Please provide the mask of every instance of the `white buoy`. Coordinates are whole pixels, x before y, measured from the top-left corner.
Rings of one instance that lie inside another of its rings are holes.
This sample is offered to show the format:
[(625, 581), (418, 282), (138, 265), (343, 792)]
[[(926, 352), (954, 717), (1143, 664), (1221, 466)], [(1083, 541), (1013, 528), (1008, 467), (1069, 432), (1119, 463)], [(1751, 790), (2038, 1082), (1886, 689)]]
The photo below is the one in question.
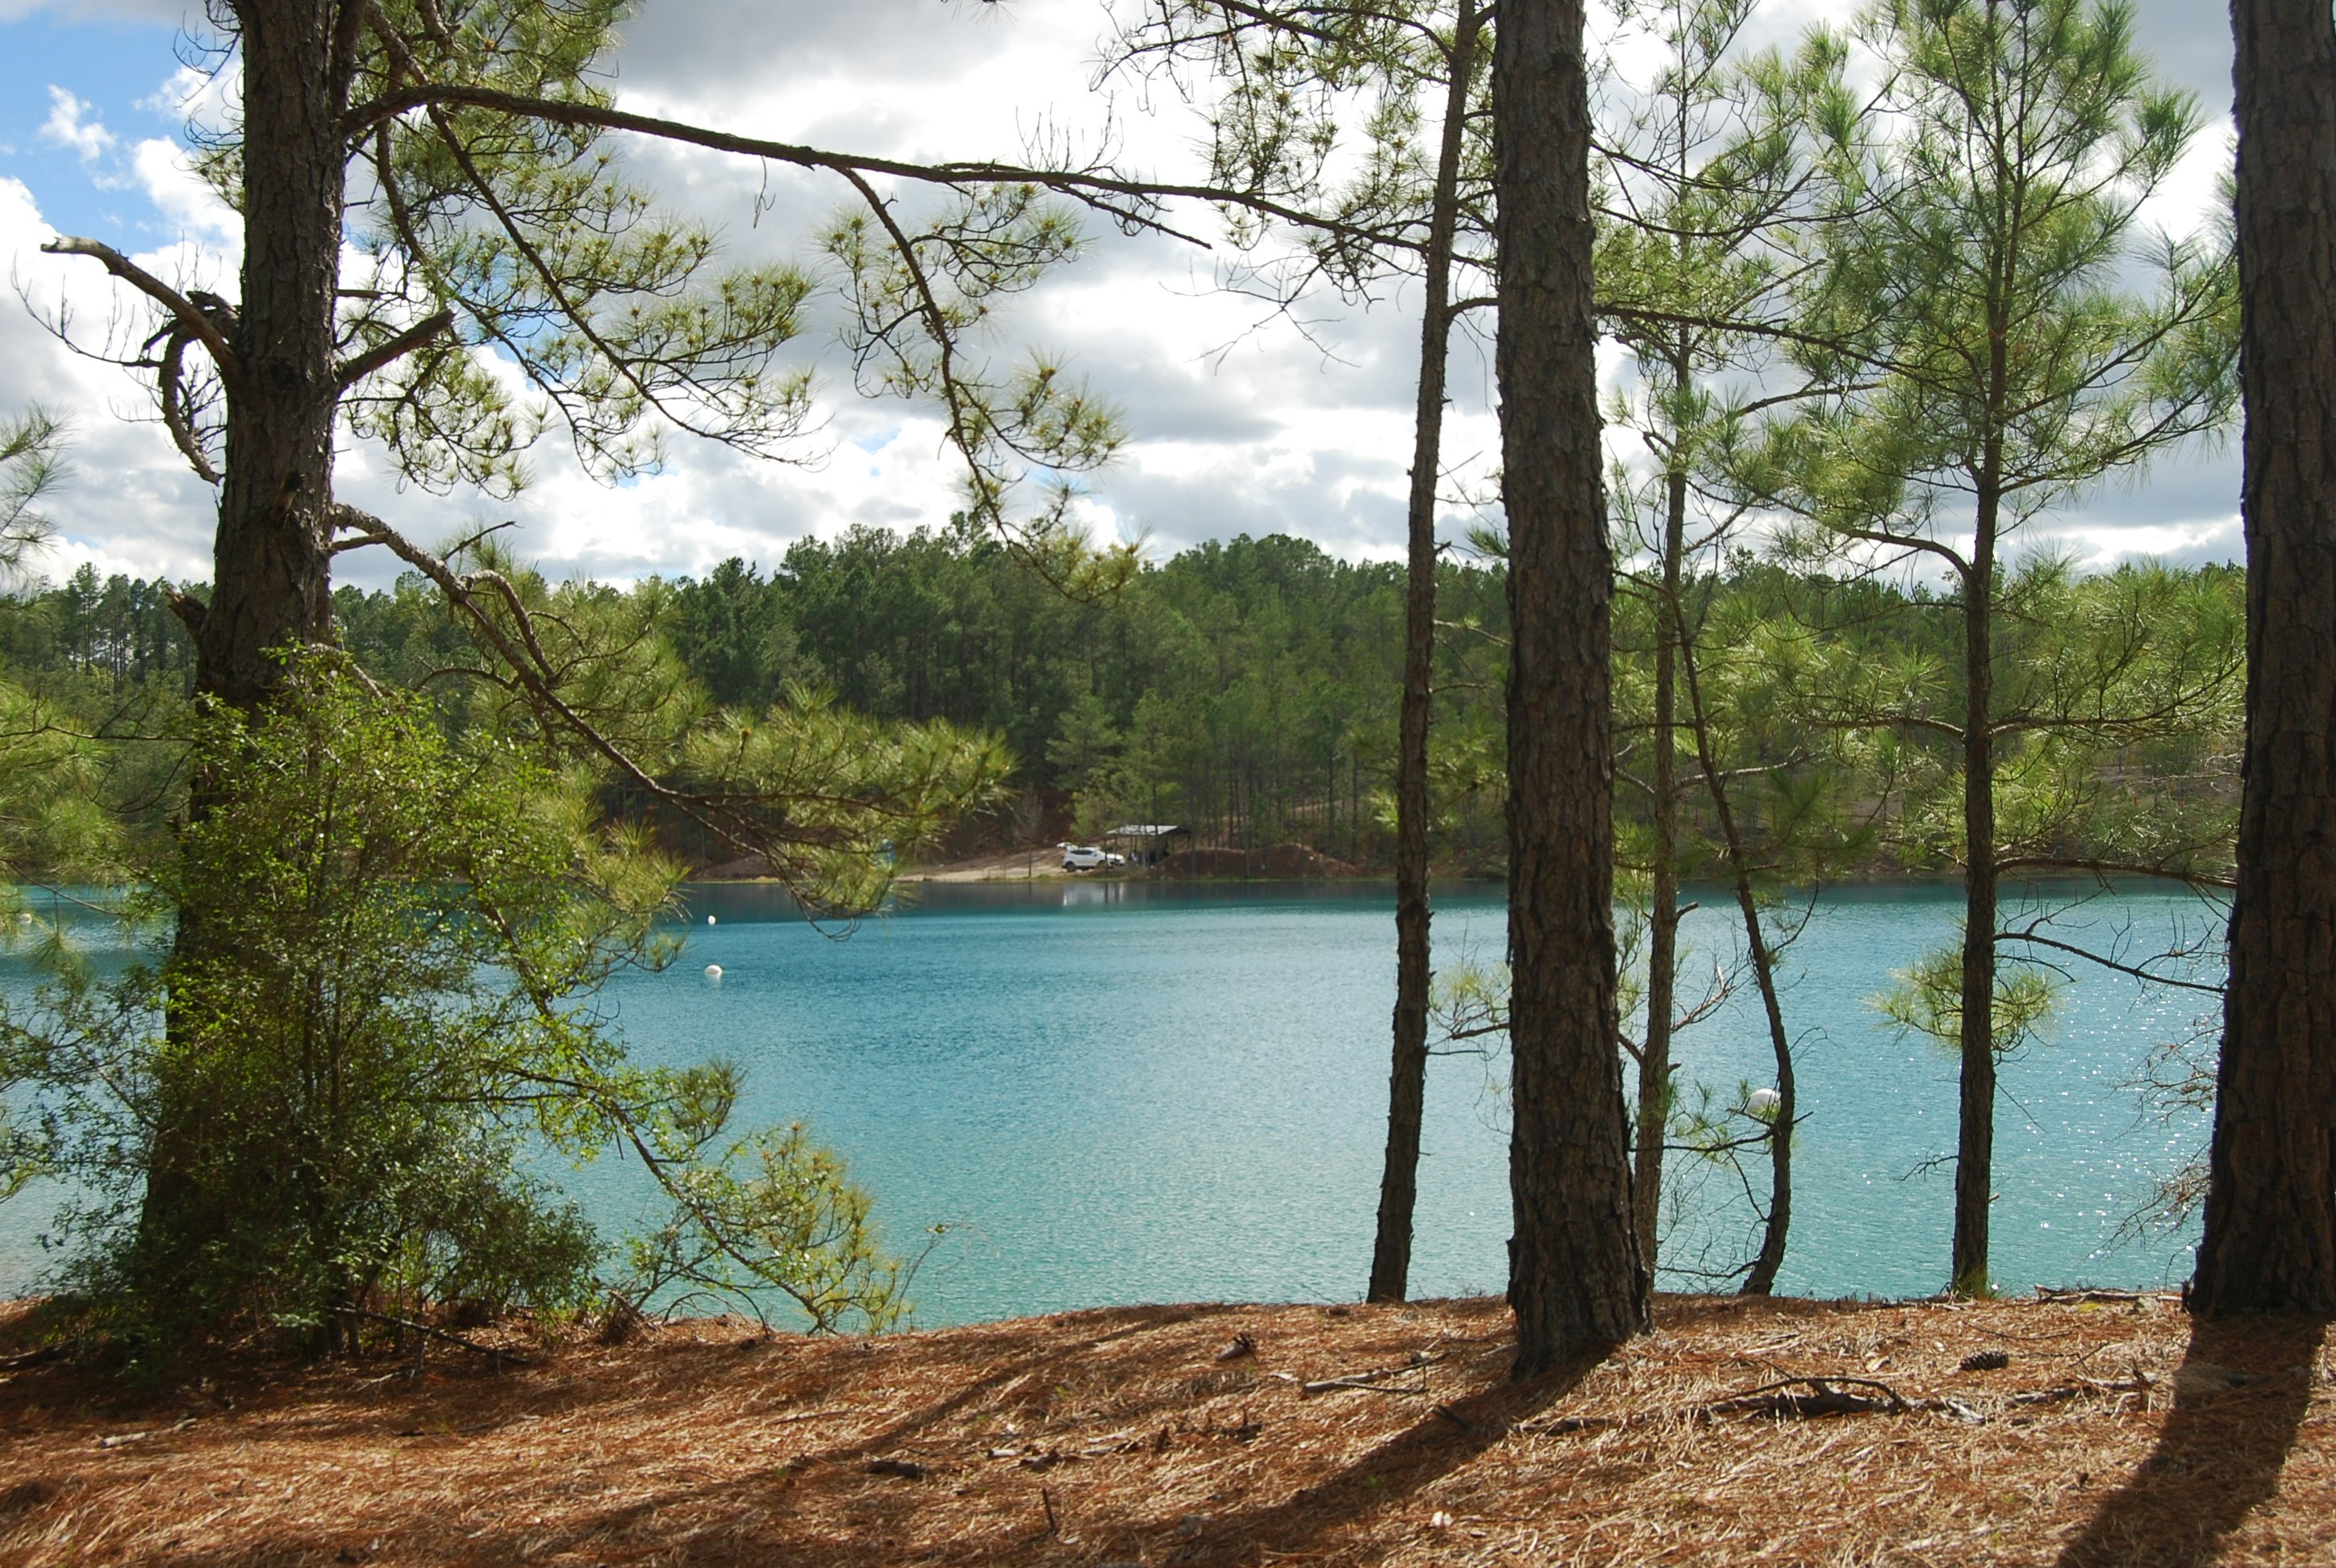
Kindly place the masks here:
[(706, 979), (718, 982), (723, 977), (724, 971), (721, 966), (717, 964), (708, 964), (704, 972)]
[(706, 923), (709, 926), (713, 926), (717, 923), (715, 916), (710, 913), (706, 918)]
[(1747, 1108), (1756, 1115), (1770, 1115), (1780, 1109), (1782, 1101), (1781, 1094), (1776, 1089), (1765, 1087), (1754, 1091), (1748, 1097)]

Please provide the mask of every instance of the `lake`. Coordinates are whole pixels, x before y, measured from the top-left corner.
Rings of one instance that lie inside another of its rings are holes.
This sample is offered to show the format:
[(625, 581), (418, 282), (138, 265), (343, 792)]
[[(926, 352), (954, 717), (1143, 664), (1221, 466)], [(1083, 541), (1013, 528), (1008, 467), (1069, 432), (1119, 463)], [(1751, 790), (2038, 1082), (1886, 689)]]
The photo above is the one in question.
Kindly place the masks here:
[[(1357, 1299), (1367, 1279), (1383, 1142), (1393, 956), (1392, 889), (1377, 882), (1192, 886), (1084, 881), (919, 886), (890, 914), (840, 938), (805, 925), (777, 890), (751, 884), (690, 888), (686, 950), (668, 970), (621, 976), (604, 999), (636, 1054), (648, 1060), (734, 1059), (748, 1070), (741, 1123), (802, 1121), (870, 1186), (895, 1251), (918, 1251), (930, 1226), (947, 1226), (916, 1279), (919, 1322), (940, 1324), (1138, 1300)], [(1946, 1279), (1952, 1174), (1925, 1164), (1954, 1148), (1955, 1064), (1951, 1051), (1894, 1032), (1870, 1004), (1897, 971), (1953, 936), (1961, 893), (1943, 884), (1828, 892), (1785, 961), (1785, 1011), (1797, 1042), (1802, 1111), (1792, 1246), (1779, 1288), (1797, 1294), (1902, 1296), (1936, 1291)], [(2109, 1243), (2156, 1181), (2204, 1144), (2199, 1118), (2149, 1115), (2134, 1086), (2153, 1047), (2182, 1034), (2214, 998), (2088, 970), (2066, 988), (2046, 1037), (2005, 1065), (1999, 1116), (1994, 1257), (2000, 1284), (2170, 1285), (2189, 1273), (2188, 1232)], [(1431, 1064), (1413, 1284), (1420, 1296), (1498, 1291), (1509, 1229), (1500, 1064), (1462, 1055)], [(2098, 891), (2059, 923), (2062, 938), (2136, 954), (2205, 928), (2214, 912), (2180, 891)], [(1757, 998), (1747, 984), (1679, 1040), (1682, 1084), (1767, 1085), (1772, 1073)], [(1739, 1193), (1707, 1167), (1668, 1222), (1666, 1263), (1733, 1262), (1747, 1255), (1750, 1215)], [(1505, 921), (1496, 886), (1439, 890), (1437, 964), (1498, 959)], [(1724, 893), (1709, 889), (1685, 925), (1686, 993), (1737, 960), (1741, 940)], [(30, 1285), (48, 1200), (35, 1191), (0, 1209), (0, 1292)], [(609, 1159), (568, 1183), (612, 1232), (646, 1213), (639, 1174)], [(2034, 895), (2056, 910), (2085, 896), (2072, 890)]]

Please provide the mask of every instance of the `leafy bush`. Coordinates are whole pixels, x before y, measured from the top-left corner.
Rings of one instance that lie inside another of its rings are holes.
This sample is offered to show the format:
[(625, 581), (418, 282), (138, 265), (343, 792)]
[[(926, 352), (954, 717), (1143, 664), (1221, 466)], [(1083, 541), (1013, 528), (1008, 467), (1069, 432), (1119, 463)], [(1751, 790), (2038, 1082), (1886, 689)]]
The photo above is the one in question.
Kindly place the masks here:
[(867, 1202), (798, 1131), (737, 1145), (759, 1152), (761, 1171), (738, 1179), (723, 1147), (737, 1076), (726, 1067), (647, 1070), (632, 1066), (596, 1002), (600, 987), (622, 966), (664, 964), (677, 946), (656, 929), (680, 873), (624, 833), (601, 827), (588, 779), (556, 777), (529, 751), (478, 735), (449, 741), (418, 697), (382, 691), (335, 655), (296, 659), (285, 696), (256, 716), (209, 715), (197, 739), (199, 808), (137, 901), (152, 931), (147, 960), (111, 981), (62, 951), (38, 1004), (0, 1029), (24, 1115), (0, 1154), (73, 1178), (89, 1195), (69, 1217), (81, 1292), (111, 1323), (168, 1349), (222, 1331), (287, 1330), (316, 1350), (348, 1346), (370, 1314), (578, 1310), (599, 1292), (605, 1248), (579, 1211), (525, 1170), (530, 1143), (583, 1161), (617, 1144), (640, 1155), (685, 1215), (640, 1256), (730, 1258), (746, 1282), (787, 1288), (821, 1328), (858, 1304), (872, 1325), (898, 1316), (897, 1293), (867, 1222)]

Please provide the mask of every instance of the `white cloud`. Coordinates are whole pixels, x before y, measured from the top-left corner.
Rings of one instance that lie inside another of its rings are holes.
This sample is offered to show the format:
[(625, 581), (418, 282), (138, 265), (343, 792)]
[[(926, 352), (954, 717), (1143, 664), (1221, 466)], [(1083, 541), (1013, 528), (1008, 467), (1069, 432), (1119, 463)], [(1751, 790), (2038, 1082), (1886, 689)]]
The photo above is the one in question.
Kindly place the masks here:
[(2222, 204), (2222, 182), (2235, 169), (2236, 129), (2228, 121), (2210, 121), (2139, 212), (2144, 225), (2180, 237), (2201, 233), (2228, 211)]
[(232, 258), (240, 253), (241, 219), (197, 172), (188, 151), (175, 141), (161, 138), (141, 139), (131, 153), (131, 165), (137, 183), (161, 219), (160, 227), (176, 241), (215, 245)]
[(52, 103), (51, 113), (38, 133), (43, 141), (73, 151), (85, 164), (93, 162), (113, 148), (118, 139), (100, 122), (91, 117), (92, 105), (63, 88), (53, 84), (48, 89)]
[(79, 341), (101, 346), (112, 327), (132, 332), (144, 315), (131, 315), (102, 272), (86, 260), (43, 255), (38, 247), (55, 234), (20, 180), (0, 177), (0, 261), (30, 307), (0, 309), (0, 363), (9, 365), (8, 412), (36, 403), (65, 420), (71, 433), (70, 460), (76, 477), (44, 509), (59, 523), (60, 537), (32, 570), (61, 577), (86, 560), (102, 573), (199, 579), (209, 576), (212, 509), (209, 492), (187, 469), (141, 399), (140, 389), (115, 368), (69, 352), (42, 324), (64, 315)]
[(219, 79), (217, 73), (182, 63), (151, 93), (137, 101), (136, 107), (146, 113), (176, 121), (185, 118), (191, 107), (216, 91)]
[(2103, 570), (2141, 557), (2185, 565), (2242, 561), (2244, 551), (2239, 518), (2232, 517), (2178, 524), (2130, 524), (2108, 527), (2070, 528), (2028, 541), (2036, 547), (2064, 549), (2083, 566)]
[[(1398, 289), (1376, 310), (1313, 306), (1314, 340), (1215, 286), (1225, 254), (1095, 224), (1092, 253), (1003, 311), (996, 351), (1040, 344), (1124, 410), (1130, 441), (1082, 510), (1107, 532), (1149, 531), (1158, 553), (1232, 531), (1301, 533), (1342, 554), (1383, 558), (1400, 551), (1416, 337), (1417, 291)], [(1104, 9), (1091, 3), (991, 6), (925, 0), (647, 0), (627, 28), (613, 84), (625, 106), (753, 133), (900, 156), (1017, 156), (1049, 118), (1091, 147), (1113, 115), (1120, 158), (1138, 170), (1190, 173), (1197, 127), (1173, 93), (1114, 81), (1108, 103), (1092, 90)], [(622, 578), (704, 570), (733, 553), (772, 565), (792, 540), (864, 523), (940, 523), (958, 504), (958, 470), (928, 409), (857, 397), (833, 340), (815, 331), (797, 347), (822, 385), (823, 428), (793, 465), (764, 462), (676, 436), (665, 471), (618, 489), (594, 482), (553, 430), (530, 458), (537, 482), (512, 503), (399, 489), (384, 453), (357, 447), (342, 456), (339, 483), (350, 499), (429, 539), (510, 516), (521, 522), (514, 546), (554, 570)], [(210, 500), (146, 415), (142, 387), (126, 374), (70, 356), (18, 311), (0, 325), (13, 398), (39, 397), (74, 417), (85, 481), (59, 502), (73, 550), (105, 569), (199, 575), (208, 568)], [(102, 234), (168, 279), (231, 294), (239, 228), (172, 141), (113, 136), (84, 102), (67, 94), (53, 141), (126, 185), (122, 231)], [(851, 196), (839, 182), (698, 151), (612, 138), (641, 178), (676, 207), (719, 228), (735, 259), (805, 255), (812, 227)], [(2088, 552), (2212, 550), (2229, 532), (2229, 461), (2185, 459), (2054, 525)], [(46, 227), (24, 187), (0, 180), (0, 255), (43, 298), (71, 297), (86, 325), (144, 308), (88, 266), (38, 255)], [(1478, 491), (1499, 458), (1488, 354), (1465, 334), (1455, 340), (1445, 492)], [(2142, 34), (2195, 85), (2227, 78), (2227, 28), (2190, 0), (2142, 0)], [(165, 28), (148, 29), (157, 90), (138, 109), (221, 124), (237, 84), (174, 65)], [(2227, 147), (2212, 130), (2159, 200), (2169, 224), (2209, 200)], [(1752, 41), (1787, 43), (1808, 20), (1845, 18), (1853, 0), (1762, 0)], [(52, 12), (196, 18), (194, 0), (90, 0)], [(338, 564), (354, 581), (386, 582), (395, 566), (359, 551)], [(1442, 519), (1447, 535), (1475, 519), (1457, 500)], [(1212, 215), (1195, 208), (1179, 219), (1207, 234)], [(27, 0), (0, 0), (0, 15), (24, 14)]]

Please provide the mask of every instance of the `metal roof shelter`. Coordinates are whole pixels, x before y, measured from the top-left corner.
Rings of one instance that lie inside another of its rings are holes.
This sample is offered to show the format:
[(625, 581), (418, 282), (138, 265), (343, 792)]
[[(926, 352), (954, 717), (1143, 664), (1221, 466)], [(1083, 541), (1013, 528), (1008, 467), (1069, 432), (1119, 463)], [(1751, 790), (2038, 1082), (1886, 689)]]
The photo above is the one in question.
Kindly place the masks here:
[(1132, 823), (1118, 826), (1102, 835), (1106, 843), (1126, 845), (1124, 852), (1143, 863), (1153, 863), (1173, 852), (1175, 839), (1192, 839), (1193, 829), (1183, 824)]

